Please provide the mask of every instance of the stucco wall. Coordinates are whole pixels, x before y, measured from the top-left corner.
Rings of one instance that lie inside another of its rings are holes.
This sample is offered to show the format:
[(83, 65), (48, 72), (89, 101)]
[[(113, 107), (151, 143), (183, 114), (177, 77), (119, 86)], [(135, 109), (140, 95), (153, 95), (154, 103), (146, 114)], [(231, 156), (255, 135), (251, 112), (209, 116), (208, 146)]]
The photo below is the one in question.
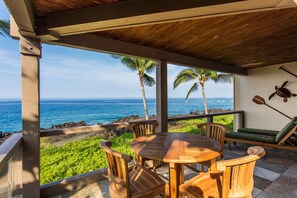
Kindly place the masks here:
[(296, 116), (297, 114), (297, 97), (288, 98), (288, 102), (284, 103), (282, 98), (275, 96), (270, 100), (268, 100), (269, 96), (275, 91), (275, 85), (280, 86), (282, 85), (282, 83), (288, 80), (290, 82), (286, 87), (293, 93), (297, 93), (297, 78), (279, 69), (280, 65), (292, 72), (297, 74), (297, 62), (294, 63), (284, 64), (260, 68), (250, 69), (248, 72), (248, 76), (235, 76), (234, 91), (235, 110), (245, 110), (245, 127), (269, 129), (280, 130), (289, 120), (289, 119), (278, 113), (263, 105), (258, 105), (251, 101), (256, 94), (264, 98), (267, 104), (268, 104), (283, 112), (291, 117)]

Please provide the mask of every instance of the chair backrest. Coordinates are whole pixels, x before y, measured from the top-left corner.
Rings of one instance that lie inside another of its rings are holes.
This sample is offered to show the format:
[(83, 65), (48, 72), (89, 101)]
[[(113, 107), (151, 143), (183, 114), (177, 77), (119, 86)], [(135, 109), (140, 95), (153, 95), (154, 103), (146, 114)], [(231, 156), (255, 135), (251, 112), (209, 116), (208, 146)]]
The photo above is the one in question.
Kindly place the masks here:
[(146, 135), (155, 134), (155, 129), (157, 128), (158, 124), (156, 123), (148, 123), (144, 122), (142, 123), (138, 123), (131, 126), (133, 127), (131, 127), (133, 131), (134, 137), (134, 139), (138, 137)]
[(130, 162), (133, 158), (134, 157), (124, 154), (120, 153), (111, 149), (112, 143), (108, 141), (101, 141), (100, 146), (106, 153), (108, 164), (108, 172), (109, 182), (110, 196), (113, 197), (129, 197), (130, 193), (130, 187), (128, 169), (128, 162)]
[(224, 145), (225, 133), (229, 131), (229, 129), (225, 126), (221, 124), (215, 123), (203, 123), (196, 126), (201, 130), (201, 135), (211, 138), (219, 142), (223, 145)]
[(293, 117), (291, 121), (286, 125), (285, 126), (284, 128), (280, 130), (278, 134), (276, 135), (275, 142), (281, 144), (285, 142), (296, 130), (297, 126), (297, 117), (295, 117), (297, 116)]
[(232, 197), (250, 197), (254, 186), (253, 175), (255, 164), (258, 159), (265, 155), (265, 152), (263, 148), (258, 146), (250, 147), (247, 151), (248, 155), (240, 158), (228, 160), (224, 160), (216, 162), (216, 167), (218, 171), (223, 171), (223, 187), (222, 192), (223, 198)]

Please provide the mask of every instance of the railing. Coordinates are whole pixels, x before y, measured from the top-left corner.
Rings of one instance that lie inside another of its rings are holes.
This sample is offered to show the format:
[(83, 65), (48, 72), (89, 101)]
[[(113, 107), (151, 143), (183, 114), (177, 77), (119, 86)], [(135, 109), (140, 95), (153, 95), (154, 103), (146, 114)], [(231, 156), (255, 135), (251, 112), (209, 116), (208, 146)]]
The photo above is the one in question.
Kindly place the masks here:
[[(56, 129), (42, 130), (40, 134), (40, 138), (41, 137), (71, 134), (85, 133), (94, 132), (99, 132), (105, 130), (116, 130), (120, 129), (127, 128), (132, 124), (136, 124), (139, 122), (156, 122), (156, 119), (152, 119), (150, 120), (137, 120), (129, 122), (117, 123), (101, 125), (86, 126), (76, 127), (66, 128)], [(226, 112), (210, 114), (193, 115), (187, 116), (174, 117), (168, 118), (168, 122), (193, 119), (206, 118), (208, 123), (209, 122), (213, 122), (213, 117), (225, 115), (236, 114), (238, 114), (238, 125), (240, 128), (244, 126), (244, 111), (226, 111)]]
[(22, 134), (20, 133), (15, 133), (4, 142), (0, 147), (0, 193), (1, 197), (14, 197), (22, 194)]

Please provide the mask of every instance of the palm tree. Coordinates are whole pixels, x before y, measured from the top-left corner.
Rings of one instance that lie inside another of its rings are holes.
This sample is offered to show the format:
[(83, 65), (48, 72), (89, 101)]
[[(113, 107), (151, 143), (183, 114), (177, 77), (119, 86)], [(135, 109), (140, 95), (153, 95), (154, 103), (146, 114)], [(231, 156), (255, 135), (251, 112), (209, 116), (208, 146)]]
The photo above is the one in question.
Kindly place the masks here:
[(156, 62), (149, 60), (140, 58), (136, 58), (123, 56), (124, 57), (120, 56), (113, 55), (112, 57), (118, 59), (120, 59), (121, 63), (126, 66), (126, 67), (132, 71), (137, 71), (138, 73), (140, 83), (142, 94), (143, 103), (144, 107), (145, 115), (145, 119), (147, 120), (149, 119), (148, 114), (148, 110), (146, 100), (144, 85), (146, 85), (150, 87), (154, 85), (155, 83), (155, 79), (147, 74), (148, 73), (152, 72), (155, 68), (156, 66)]
[(187, 101), (191, 93), (197, 91), (200, 84), (202, 90), (202, 94), (204, 101), (204, 108), (205, 114), (208, 114), (208, 111), (206, 102), (205, 85), (206, 81), (211, 80), (215, 82), (216, 83), (222, 82), (227, 83), (231, 83), (231, 79), (232, 75), (228, 74), (218, 73), (215, 71), (208, 70), (206, 69), (193, 68), (189, 68), (181, 71), (176, 77), (174, 83), (174, 89), (180, 85), (181, 84), (190, 81), (195, 81), (195, 82), (189, 90), (186, 96)]
[(5, 20), (0, 20), (0, 35), (5, 36), (10, 36), (9, 30), (10, 26), (9, 22)]

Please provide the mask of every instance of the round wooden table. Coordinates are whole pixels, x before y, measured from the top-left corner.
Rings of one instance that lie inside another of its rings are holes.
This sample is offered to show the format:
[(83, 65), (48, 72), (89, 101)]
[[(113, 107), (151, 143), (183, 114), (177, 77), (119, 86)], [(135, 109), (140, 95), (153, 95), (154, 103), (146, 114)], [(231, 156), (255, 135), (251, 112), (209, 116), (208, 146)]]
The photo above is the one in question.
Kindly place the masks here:
[(147, 158), (162, 161), (169, 164), (170, 192), (170, 197), (178, 197), (178, 191), (179, 185), (184, 182), (184, 175), (183, 164), (188, 164), (201, 162), (210, 160), (212, 165), (215, 163), (217, 157), (221, 155), (223, 149), (221, 144), (214, 140), (201, 135), (192, 134), (188, 133), (175, 133), (168, 132), (151, 135), (138, 137), (131, 144), (132, 150), (138, 155)]

